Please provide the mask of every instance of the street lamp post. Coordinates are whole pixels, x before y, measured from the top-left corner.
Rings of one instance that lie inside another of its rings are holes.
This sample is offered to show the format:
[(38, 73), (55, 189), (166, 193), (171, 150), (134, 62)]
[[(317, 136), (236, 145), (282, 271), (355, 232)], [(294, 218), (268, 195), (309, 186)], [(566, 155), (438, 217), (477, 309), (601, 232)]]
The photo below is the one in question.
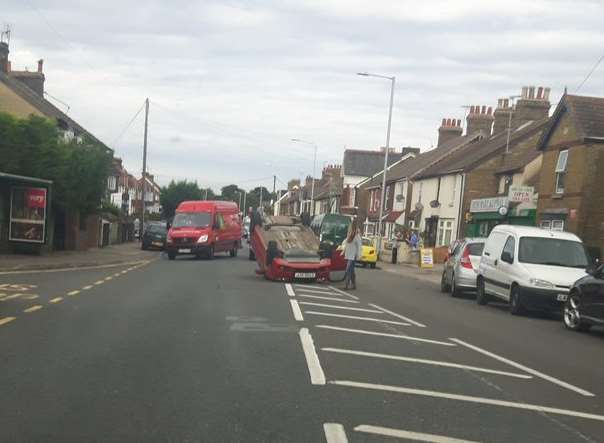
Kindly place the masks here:
[(315, 180), (316, 171), (317, 155), (317, 151), (318, 147), (316, 143), (307, 141), (300, 139), (293, 138), (291, 141), (311, 145), (314, 147), (313, 171), (313, 175), (311, 185), (311, 216), (314, 216), (315, 212), (314, 192)]
[(380, 203), (379, 209), (377, 246), (378, 254), (381, 253), (382, 234), (381, 233), (383, 213), (383, 209), (386, 202), (385, 187), (386, 189), (386, 178), (388, 165), (390, 140), (392, 116), (395, 85), (396, 76), (385, 76), (383, 75), (364, 72), (365, 73), (358, 73), (357, 75), (369, 77), (376, 77), (386, 79), (391, 81), (391, 89), (389, 110), (385, 150), (383, 175), (382, 179)]

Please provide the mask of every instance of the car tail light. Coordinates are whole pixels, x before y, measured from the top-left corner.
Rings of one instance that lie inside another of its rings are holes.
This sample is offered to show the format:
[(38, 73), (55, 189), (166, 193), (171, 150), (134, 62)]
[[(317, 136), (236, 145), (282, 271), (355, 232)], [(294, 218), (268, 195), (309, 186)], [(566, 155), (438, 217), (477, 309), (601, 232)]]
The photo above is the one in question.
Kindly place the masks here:
[(473, 267), (470, 258), (469, 248), (466, 246), (464, 249), (462, 256), (460, 260), (462, 267), (469, 269), (473, 269)]

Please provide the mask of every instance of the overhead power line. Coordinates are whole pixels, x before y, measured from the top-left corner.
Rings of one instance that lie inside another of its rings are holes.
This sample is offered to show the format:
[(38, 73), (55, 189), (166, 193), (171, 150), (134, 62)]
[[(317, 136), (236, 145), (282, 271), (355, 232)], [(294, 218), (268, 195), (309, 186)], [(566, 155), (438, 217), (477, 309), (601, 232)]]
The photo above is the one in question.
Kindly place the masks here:
[(129, 129), (132, 124), (144, 108), (145, 104), (143, 103), (141, 106), (128, 123), (120, 133), (113, 141), (111, 144), (113, 146), (122, 138)]
[(589, 79), (593, 73), (604, 59), (604, 53), (598, 60), (578, 87), (577, 86), (576, 92), (578, 92)]

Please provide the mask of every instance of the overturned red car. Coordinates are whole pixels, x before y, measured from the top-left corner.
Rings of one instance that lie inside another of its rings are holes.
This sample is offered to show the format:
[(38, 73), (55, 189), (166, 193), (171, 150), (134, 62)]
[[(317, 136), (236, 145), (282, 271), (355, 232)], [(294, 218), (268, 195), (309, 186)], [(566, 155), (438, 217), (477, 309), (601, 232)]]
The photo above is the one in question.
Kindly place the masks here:
[(321, 282), (329, 280), (331, 264), (330, 258), (321, 258), (319, 254), (319, 241), (311, 229), (302, 223), (299, 218), (286, 216), (262, 216), (255, 212), (251, 217), (250, 236), (250, 260), (256, 260), (259, 268), (257, 273), (262, 274), (269, 280), (284, 281), (304, 280)]

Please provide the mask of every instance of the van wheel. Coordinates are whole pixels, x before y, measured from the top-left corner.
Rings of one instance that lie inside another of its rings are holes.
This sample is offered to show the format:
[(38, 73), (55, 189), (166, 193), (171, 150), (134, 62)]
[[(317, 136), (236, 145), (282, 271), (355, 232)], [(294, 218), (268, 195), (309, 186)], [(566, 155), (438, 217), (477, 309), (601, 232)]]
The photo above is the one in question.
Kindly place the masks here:
[(447, 284), (446, 279), (446, 274), (444, 270), (441, 277), (441, 282), (440, 289), (442, 293), (446, 293), (450, 291), (451, 287)]
[(252, 249), (250, 247), (249, 249), (249, 254), (248, 258), (250, 261), (254, 261), (256, 259), (255, 256), (255, 255)]
[(520, 294), (518, 290), (518, 286), (512, 286), (510, 297), (510, 313), (513, 315), (522, 315), (525, 311), (525, 310), (522, 304), (522, 300)]
[(169, 260), (174, 260), (176, 256), (176, 254), (172, 252), (169, 252), (167, 253)]
[(486, 294), (484, 280), (480, 277), (477, 282), (477, 293), (476, 300), (477, 304), (482, 305), (486, 305), (488, 302), (488, 295)]

